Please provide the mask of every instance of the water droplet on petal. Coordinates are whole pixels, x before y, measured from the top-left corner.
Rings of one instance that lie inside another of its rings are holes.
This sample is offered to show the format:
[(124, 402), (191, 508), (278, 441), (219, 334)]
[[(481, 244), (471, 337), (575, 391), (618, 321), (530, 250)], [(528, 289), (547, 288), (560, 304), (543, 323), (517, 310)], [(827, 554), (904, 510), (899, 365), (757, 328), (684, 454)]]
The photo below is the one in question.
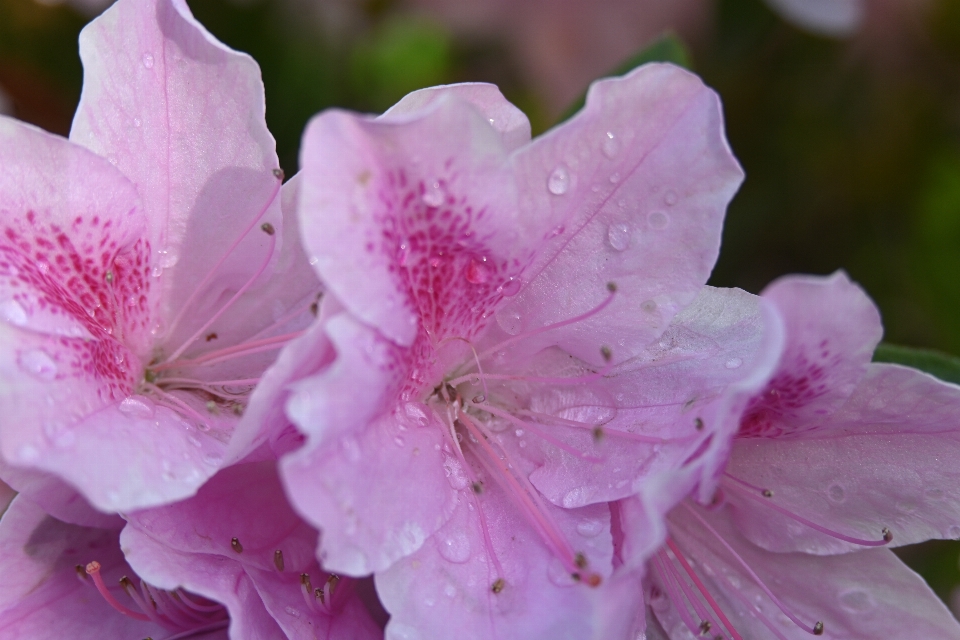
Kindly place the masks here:
[(489, 269), (484, 264), (472, 259), (466, 270), (465, 274), (467, 281), (473, 284), (481, 284), (486, 283), (489, 279)]
[(443, 204), (445, 197), (445, 193), (443, 187), (438, 181), (430, 185), (427, 186), (422, 196), (422, 200), (428, 207), (438, 207)]
[(457, 594), (457, 590), (455, 586), (451, 583), (447, 583), (443, 590), (445, 595), (451, 598), (455, 597)]
[(25, 326), (28, 321), (28, 315), (25, 309), (15, 300), (11, 299), (0, 302), (0, 319), (17, 326)]
[(403, 447), (405, 445), (405, 441), (403, 437), (398, 435), (394, 439), (395, 444), (399, 447)]
[(522, 324), (520, 314), (517, 310), (504, 310), (496, 315), (497, 322), (503, 331), (510, 335), (518, 335), (522, 329)]
[(725, 364), (726, 369), (734, 369), (739, 368), (742, 364), (742, 359), (738, 357), (730, 358)]
[(614, 173), (609, 176), (609, 182), (612, 184), (616, 184), (620, 181), (620, 177), (621, 177), (619, 173)]
[(842, 608), (851, 613), (862, 613), (871, 610), (876, 606), (876, 602), (869, 592), (861, 589), (851, 589), (840, 593), (838, 598)]
[(520, 279), (518, 278), (511, 277), (500, 286), (500, 291), (504, 297), (511, 297), (515, 295), (519, 292), (521, 285)]
[(549, 580), (555, 585), (563, 587), (569, 587), (578, 584), (571, 575), (569, 571), (558, 558), (554, 557), (548, 562), (547, 572)]
[(604, 138), (601, 146), (603, 154), (608, 158), (613, 158), (620, 152), (620, 142), (612, 132), (607, 132)]
[(835, 502), (840, 503), (844, 502), (845, 498), (845, 491), (842, 486), (837, 484), (832, 484), (827, 491), (829, 499)]
[(547, 185), (549, 192), (555, 195), (564, 195), (569, 189), (570, 178), (569, 173), (565, 166), (559, 164), (550, 175), (548, 179)]
[(292, 607), (288, 606), (285, 607), (285, 612), (289, 615), (296, 618), (300, 618), (301, 617), (301, 613), (296, 609)]
[(133, 417), (140, 417), (149, 418), (154, 415), (154, 405), (140, 397), (132, 396), (123, 400), (118, 407), (119, 411), (125, 415)]
[(442, 538), (439, 543), (439, 549), (440, 555), (450, 562), (460, 564), (465, 562), (470, 559), (471, 546), (470, 541), (466, 534), (458, 531), (448, 536)]
[(603, 524), (600, 520), (590, 519), (582, 519), (577, 525), (577, 530), (580, 535), (590, 538), (599, 535), (604, 528)]
[(171, 268), (177, 264), (179, 260), (179, 255), (177, 251), (167, 248), (158, 251), (158, 264), (163, 269)]
[(559, 236), (564, 233), (565, 229), (565, 225), (559, 225), (550, 231), (551, 232), (546, 235), (544, 239), (551, 239)]
[(19, 359), (20, 367), (26, 372), (42, 380), (49, 381), (55, 379), (57, 372), (57, 363), (46, 352), (40, 349), (34, 349), (22, 354)]
[(142, 59), (142, 63), (145, 68), (150, 69), (154, 68), (154, 56), (148, 52), (143, 54)]
[(676, 204), (678, 200), (677, 194), (673, 189), (667, 190), (664, 196), (664, 203), (668, 206), (672, 206)]
[(134, 118), (133, 123), (134, 127), (138, 128), (142, 126), (142, 120), (138, 118)]
[(630, 229), (625, 223), (620, 222), (610, 224), (607, 230), (607, 241), (612, 248), (617, 251), (623, 251), (629, 247), (631, 238)]
[(211, 466), (218, 467), (223, 463), (223, 458), (221, 455), (214, 453), (208, 453), (203, 456), (203, 462)]
[(661, 230), (667, 227), (669, 223), (669, 215), (662, 211), (653, 211), (647, 215), (647, 220), (650, 227), (655, 230)]

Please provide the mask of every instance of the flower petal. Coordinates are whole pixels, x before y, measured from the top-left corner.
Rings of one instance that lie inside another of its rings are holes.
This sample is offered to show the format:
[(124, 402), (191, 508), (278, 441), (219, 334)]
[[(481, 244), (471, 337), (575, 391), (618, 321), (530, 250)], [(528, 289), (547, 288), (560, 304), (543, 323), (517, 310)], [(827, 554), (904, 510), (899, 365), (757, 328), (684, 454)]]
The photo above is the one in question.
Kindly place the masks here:
[[(106, 514), (96, 510), (90, 504), (78, 491), (55, 475), (27, 468), (17, 467), (0, 461), (0, 476), (12, 489), (28, 498), (45, 512), (60, 521), (81, 526), (108, 529), (122, 529), (124, 521), (118, 514)], [(0, 506), (5, 501), (0, 498)]]
[(719, 99), (697, 77), (671, 65), (653, 64), (641, 67), (625, 77), (598, 81), (589, 90), (586, 107), (575, 117), (514, 154), (523, 215), (543, 220), (547, 234), (521, 293), (496, 313), (501, 326), (512, 322), (517, 333), (575, 317), (600, 305), (608, 295), (607, 283), (616, 282), (617, 296), (608, 307), (587, 319), (564, 328), (562, 333), (552, 332), (523, 341), (523, 351), (533, 353), (546, 344), (556, 344), (585, 361), (601, 364), (600, 345), (611, 347), (615, 361), (625, 360), (639, 352), (665, 329), (675, 313), (692, 301), (709, 275), (717, 255), (724, 212), (743, 176), (723, 136)]

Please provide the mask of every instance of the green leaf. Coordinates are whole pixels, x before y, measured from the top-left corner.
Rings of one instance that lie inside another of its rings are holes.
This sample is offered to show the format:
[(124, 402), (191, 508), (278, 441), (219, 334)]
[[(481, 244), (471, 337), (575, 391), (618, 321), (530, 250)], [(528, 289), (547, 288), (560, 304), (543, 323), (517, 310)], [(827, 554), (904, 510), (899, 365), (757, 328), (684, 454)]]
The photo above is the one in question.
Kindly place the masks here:
[(873, 357), (873, 361), (899, 364), (915, 368), (930, 374), (942, 380), (960, 385), (960, 358), (934, 350), (900, 346), (882, 342), (876, 349)]
[[(692, 69), (692, 61), (689, 51), (682, 41), (672, 32), (668, 31), (646, 47), (630, 57), (602, 77), (621, 76), (642, 65), (652, 62), (668, 62), (688, 69)], [(565, 111), (557, 123), (565, 121), (578, 112), (585, 105), (586, 93), (585, 91)]]

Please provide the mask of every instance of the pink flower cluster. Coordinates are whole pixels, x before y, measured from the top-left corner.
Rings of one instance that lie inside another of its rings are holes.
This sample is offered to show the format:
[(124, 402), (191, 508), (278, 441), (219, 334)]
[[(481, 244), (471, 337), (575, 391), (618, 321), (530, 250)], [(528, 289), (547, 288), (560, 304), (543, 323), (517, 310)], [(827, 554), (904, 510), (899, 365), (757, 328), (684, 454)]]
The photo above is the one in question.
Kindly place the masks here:
[(303, 136), (300, 174), (285, 182), (265, 123), (263, 89), (255, 62), (219, 43), (194, 20), (183, 0), (120, 0), (81, 34), (84, 91), (68, 140), (0, 116), (0, 480), (0, 576), (0, 636), (5, 638), (154, 639), (210, 638), (575, 639), (960, 638), (960, 626), (922, 580), (897, 560), (889, 546), (960, 535), (960, 388), (905, 367), (870, 363), (882, 330), (876, 306), (844, 275), (783, 277), (759, 295), (705, 286), (719, 249), (724, 210), (744, 177), (724, 138), (719, 100), (696, 76), (670, 65), (653, 65), (593, 85), (582, 113), (534, 141), (525, 117), (490, 85), (468, 84), (415, 91), (379, 117), (332, 110), (317, 115)]

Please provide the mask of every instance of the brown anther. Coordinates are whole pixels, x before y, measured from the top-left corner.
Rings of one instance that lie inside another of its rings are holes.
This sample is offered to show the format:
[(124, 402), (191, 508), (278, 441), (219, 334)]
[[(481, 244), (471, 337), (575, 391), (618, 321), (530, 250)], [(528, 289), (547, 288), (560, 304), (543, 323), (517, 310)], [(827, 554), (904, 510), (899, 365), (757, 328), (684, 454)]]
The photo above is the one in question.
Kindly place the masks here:
[(283, 180), (284, 176), (284, 172), (281, 168), (276, 168), (272, 170), (272, 172), (273, 176), (279, 180)]
[(301, 573), (300, 577), (301, 583), (304, 586), (309, 590), (312, 590), (312, 587), (309, 575), (306, 573)]
[(703, 420), (701, 418), (697, 417), (694, 421), (694, 425), (696, 430), (698, 431), (702, 431), (703, 430), (705, 425)]
[(205, 341), (209, 342), (218, 338), (218, 334), (214, 332), (211, 332), (205, 336)]
[(275, 230), (274, 226), (270, 223), (263, 223), (261, 226), (261, 230), (267, 234), (267, 235), (272, 236), (275, 234)]
[(603, 356), (604, 361), (609, 362), (612, 358), (612, 353), (611, 348), (605, 345), (601, 347), (600, 351), (602, 358)]
[(581, 581), (582, 577), (580, 573), (578, 572), (573, 572), (575, 573), (571, 573), (571, 577), (574, 581), (579, 582)]
[(889, 528), (884, 527), (881, 532), (884, 542), (889, 543), (893, 540), (893, 535)]
[(483, 491), (483, 483), (480, 481), (474, 481), (471, 486), (474, 493), (480, 495)]
[(773, 497), (774, 494), (772, 490), (767, 489), (763, 489), (761, 493), (764, 497), (769, 498)]
[(498, 578), (492, 583), (491, 590), (494, 594), (498, 594), (502, 592), (506, 585), (504, 578)]
[(104, 275), (105, 281), (109, 284), (113, 282), (114, 280), (114, 272), (111, 270), (107, 270)]
[(244, 405), (238, 403), (234, 403), (231, 408), (233, 413), (238, 416), (242, 416), (244, 412)]
[(317, 317), (319, 313), (319, 302), (313, 302), (310, 306), (310, 310), (311, 314), (315, 317)]
[(699, 627), (700, 635), (704, 635), (708, 634), (712, 627), (711, 623), (708, 621), (702, 621)]
[(617, 286), (615, 282), (609, 281), (606, 286), (607, 290), (611, 293), (613, 293), (617, 291)]
[(157, 380), (157, 374), (153, 371), (147, 368), (144, 373), (144, 378), (145, 382), (152, 384)]
[(234, 536), (231, 540), (231, 548), (238, 554), (243, 552), (243, 547), (238, 538)]
[(331, 574), (327, 581), (327, 591), (332, 598), (336, 588), (340, 580), (339, 576), (335, 574)]
[(319, 599), (321, 603), (321, 604), (325, 604), (325, 599), (324, 592), (322, 588), (315, 588), (314, 591), (315, 598)]
[(125, 589), (125, 590), (133, 586), (132, 581), (125, 575), (118, 580), (121, 587)]
[(600, 426), (597, 426), (592, 429), (592, 436), (595, 443), (598, 443), (602, 441), (605, 435), (604, 429)]
[(208, 400), (205, 404), (207, 411), (214, 414), (219, 413), (218, 406), (215, 401)]
[(273, 561), (275, 566), (279, 572), (284, 572), (284, 560), (283, 556), (282, 551), (278, 549), (274, 553)]
[(582, 552), (578, 552), (575, 556), (575, 563), (578, 568), (583, 569), (587, 567), (588, 563), (586, 556)]
[(818, 636), (824, 634), (824, 625), (822, 621), (817, 621), (813, 628), (813, 634)]
[(602, 582), (602, 578), (599, 574), (593, 573), (587, 577), (586, 582), (590, 587), (598, 587)]
[(82, 564), (75, 565), (75, 570), (77, 574), (80, 579), (85, 581), (87, 577), (87, 574)]

